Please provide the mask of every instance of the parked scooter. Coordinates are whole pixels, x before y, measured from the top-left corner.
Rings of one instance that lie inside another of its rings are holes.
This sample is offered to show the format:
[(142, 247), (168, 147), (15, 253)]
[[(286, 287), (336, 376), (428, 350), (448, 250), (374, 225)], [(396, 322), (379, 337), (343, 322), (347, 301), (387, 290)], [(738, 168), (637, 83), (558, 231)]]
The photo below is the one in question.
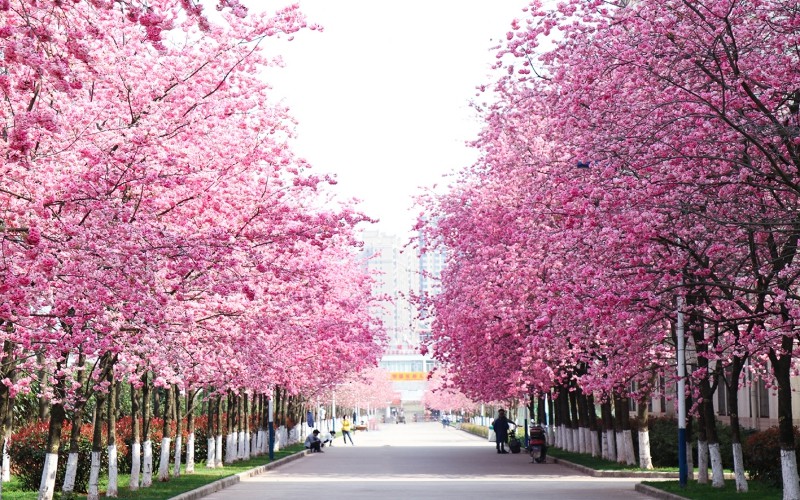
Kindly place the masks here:
[(545, 430), (539, 425), (534, 425), (529, 428), (529, 441), (528, 450), (532, 459), (532, 463), (544, 463), (546, 460), (547, 447)]

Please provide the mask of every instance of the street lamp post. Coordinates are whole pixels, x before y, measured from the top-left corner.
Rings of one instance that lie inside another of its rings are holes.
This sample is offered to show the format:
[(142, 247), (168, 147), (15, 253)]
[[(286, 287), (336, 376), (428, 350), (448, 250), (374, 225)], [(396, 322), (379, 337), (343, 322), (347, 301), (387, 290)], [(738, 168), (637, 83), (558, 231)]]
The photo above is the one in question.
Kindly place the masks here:
[(274, 400), (271, 395), (268, 402), (268, 437), (269, 455), (270, 461), (274, 460), (275, 431), (274, 426)]

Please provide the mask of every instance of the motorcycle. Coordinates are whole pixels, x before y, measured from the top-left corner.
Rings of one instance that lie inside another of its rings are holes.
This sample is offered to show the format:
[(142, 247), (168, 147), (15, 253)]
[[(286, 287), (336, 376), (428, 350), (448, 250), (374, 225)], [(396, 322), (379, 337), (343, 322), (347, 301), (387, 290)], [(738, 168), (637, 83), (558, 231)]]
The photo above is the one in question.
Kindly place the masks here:
[(528, 448), (532, 461), (531, 463), (544, 463), (546, 455), (546, 436), (544, 430), (541, 426), (533, 426), (529, 428), (529, 443)]

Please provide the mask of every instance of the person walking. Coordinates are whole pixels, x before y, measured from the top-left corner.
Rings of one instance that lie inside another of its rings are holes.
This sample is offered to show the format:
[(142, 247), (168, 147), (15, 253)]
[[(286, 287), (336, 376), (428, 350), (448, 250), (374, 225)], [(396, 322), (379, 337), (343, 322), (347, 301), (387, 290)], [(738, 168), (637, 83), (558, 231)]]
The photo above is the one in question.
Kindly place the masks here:
[(498, 412), (498, 417), (493, 421), (492, 426), (496, 436), (496, 448), (498, 454), (505, 454), (509, 452), (505, 450), (505, 445), (508, 440), (508, 432), (511, 424), (505, 415), (505, 410), (501, 409)]
[(345, 415), (342, 422), (341, 427), (343, 438), (344, 444), (346, 444), (348, 438), (350, 439), (351, 445), (355, 445), (354, 444), (350, 431), (352, 427), (352, 424), (347, 415)]

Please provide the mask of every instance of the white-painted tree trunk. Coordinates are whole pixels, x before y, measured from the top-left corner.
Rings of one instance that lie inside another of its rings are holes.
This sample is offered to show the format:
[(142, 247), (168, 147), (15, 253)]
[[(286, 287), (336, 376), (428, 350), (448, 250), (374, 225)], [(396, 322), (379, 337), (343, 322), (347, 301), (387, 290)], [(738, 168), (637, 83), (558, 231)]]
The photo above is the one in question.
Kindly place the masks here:
[(182, 435), (177, 435), (175, 442), (174, 464), (173, 473), (173, 477), (179, 477), (180, 475), (181, 462), (182, 456), (181, 452), (182, 446)]
[(641, 431), (638, 432), (639, 448), (639, 458), (640, 468), (650, 470), (654, 468), (652, 462), (649, 437), (649, 430)]
[(616, 431), (615, 434), (616, 461), (619, 463), (626, 463), (626, 450), (622, 431)]
[(101, 452), (92, 451), (91, 454), (91, 465), (88, 489), (87, 500), (99, 500), (99, 482), (101, 463)]
[(563, 443), (563, 426), (559, 426), (558, 431), (556, 434), (555, 439), (555, 447), (557, 448), (564, 449), (565, 447)]
[(256, 447), (255, 449), (256, 441), (256, 434), (249, 431), (246, 434), (246, 441), (247, 445), (245, 451), (245, 460), (247, 460), (255, 453)]
[(724, 473), (719, 443), (711, 443), (709, 446), (709, 453), (711, 462), (712, 476), (712, 487), (719, 488), (724, 488)]
[(623, 431), (623, 441), (625, 448), (626, 464), (634, 466), (637, 465), (637, 461), (634, 447), (633, 445), (632, 432), (629, 428), (628, 430)]
[(185, 470), (187, 474), (194, 472), (195, 468), (195, 433), (193, 432), (188, 435), (187, 439), (186, 458), (186, 465)]
[(228, 434), (226, 439), (225, 458), (225, 463), (232, 463), (236, 461), (236, 432)]
[(1, 471), (2, 478), (2, 482), (10, 482), (10, 466), (11, 458), (8, 452), (9, 445), (10, 445), (8, 436), (3, 441), (2, 460), (2, 473)]
[(571, 451), (578, 452), (579, 452), (580, 448), (581, 441), (581, 437), (579, 432), (579, 428), (573, 428), (572, 431), (572, 442), (573, 450)]
[(52, 500), (54, 493), (58, 460), (58, 453), (47, 453), (45, 456), (38, 497), (39, 500)]
[(62, 492), (67, 493), (71, 493), (74, 489), (76, 479), (79, 454), (77, 453), (70, 453), (68, 456), (64, 482), (62, 486)]
[(216, 444), (215, 449), (215, 467), (220, 468), (224, 466), (223, 455), (222, 438), (221, 434), (215, 437)]
[(158, 480), (163, 482), (169, 480), (170, 449), (171, 439), (167, 437), (163, 437), (161, 444), (161, 450), (158, 475)]
[(599, 442), (600, 434), (596, 431), (590, 431), (591, 444), (592, 448), (592, 457), (600, 457), (602, 452), (601, 447), (600, 440)]
[(547, 434), (548, 438), (547, 440), (548, 444), (552, 446), (556, 441), (556, 432), (555, 427), (554, 425), (550, 425), (547, 430)]
[(206, 468), (215, 468), (216, 464), (216, 456), (215, 445), (216, 441), (214, 436), (207, 437), (207, 451)]
[(257, 432), (257, 444), (256, 448), (257, 452), (258, 455), (264, 454), (264, 440), (265, 442), (264, 434), (264, 430), (260, 428)]
[(707, 441), (698, 441), (698, 476), (697, 481), (701, 484), (707, 484), (709, 479), (708, 475), (709, 459), (709, 450)]
[(785, 450), (781, 449), (780, 453), (781, 457), (782, 476), (783, 488), (783, 500), (796, 500), (800, 499), (800, 479), (798, 475), (796, 456), (795, 450)]
[(246, 438), (245, 432), (243, 430), (238, 432), (237, 439), (237, 447), (236, 454), (237, 460), (243, 460), (245, 456)]
[(616, 433), (616, 432), (612, 429), (607, 431), (608, 460), (613, 461), (617, 461)]
[(734, 463), (734, 472), (737, 492), (743, 493), (748, 492), (748, 484), (745, 473), (743, 462), (743, 455), (741, 443), (732, 443), (732, 451)]
[(139, 485), (141, 469), (141, 442), (136, 442), (132, 444), (132, 463), (129, 484), (129, 490), (134, 491), (139, 490)]
[(592, 437), (593, 433), (590, 428), (583, 427), (583, 438), (585, 453), (589, 454), (593, 454), (594, 450), (592, 445), (593, 443)]
[(116, 445), (110, 445), (107, 447), (108, 453), (108, 458), (109, 462), (108, 467), (108, 485), (105, 497), (118, 497), (118, 464), (117, 449)]
[(687, 456), (686, 458), (688, 472), (687, 470), (687, 477), (690, 481), (695, 478), (694, 471), (694, 465), (692, 447), (687, 442), (686, 452)]
[(585, 445), (586, 443), (584, 437), (584, 430), (581, 426), (577, 430), (577, 444), (578, 452), (584, 454), (582, 453), (587, 453), (586, 447)]
[(142, 477), (141, 487), (148, 487), (152, 486), (153, 458), (153, 454), (152, 441), (148, 439), (143, 444), (143, 454)]
[(610, 455), (609, 453), (608, 438), (609, 438), (608, 434), (609, 434), (607, 430), (603, 430), (601, 436), (602, 436), (601, 443), (601, 457), (604, 459), (609, 460)]

